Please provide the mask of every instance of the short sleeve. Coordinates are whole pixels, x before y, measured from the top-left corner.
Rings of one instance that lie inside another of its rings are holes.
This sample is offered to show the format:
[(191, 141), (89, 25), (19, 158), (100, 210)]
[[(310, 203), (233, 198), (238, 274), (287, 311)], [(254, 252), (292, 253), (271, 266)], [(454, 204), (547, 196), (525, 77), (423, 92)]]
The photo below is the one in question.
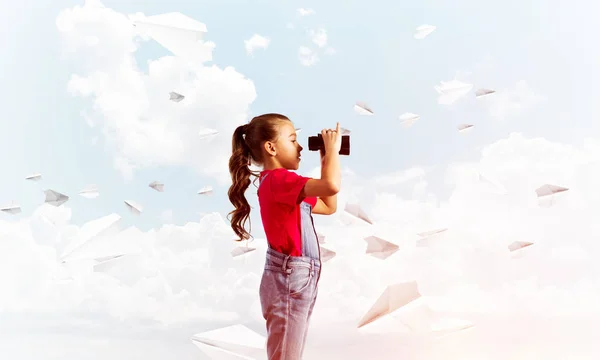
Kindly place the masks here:
[(306, 197), (303, 201), (311, 205), (312, 209), (313, 207), (313, 210), (316, 205), (318, 200), (317, 197)]
[(283, 169), (278, 171), (274, 171), (269, 175), (271, 178), (269, 182), (270, 184), (270, 188), (273, 198), (276, 202), (292, 206), (296, 205), (298, 198), (306, 183), (306, 182), (312, 178), (301, 176), (293, 172)]

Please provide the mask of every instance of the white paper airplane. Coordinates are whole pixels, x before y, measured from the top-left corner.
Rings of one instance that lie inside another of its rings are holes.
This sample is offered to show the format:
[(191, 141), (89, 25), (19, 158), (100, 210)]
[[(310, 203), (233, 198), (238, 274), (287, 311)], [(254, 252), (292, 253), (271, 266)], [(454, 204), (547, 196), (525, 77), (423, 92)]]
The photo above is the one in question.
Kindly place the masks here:
[(320, 253), (321, 261), (324, 263), (330, 260), (336, 256), (337, 255), (336, 252), (323, 246), (320, 246)]
[(475, 94), (477, 98), (484, 97), (484, 96), (492, 94), (496, 92), (495, 90), (485, 89), (484, 88), (476, 90)]
[(384, 260), (399, 250), (399, 246), (383, 239), (375, 236), (370, 236), (363, 239), (367, 242), (366, 254), (370, 255), (379, 259)]
[(354, 107), (354, 109), (358, 114), (363, 115), (373, 115), (373, 110), (366, 104), (362, 102), (357, 102)]
[(209, 128), (204, 128), (199, 131), (199, 135), (200, 139), (206, 139), (215, 136), (220, 133), (217, 130)]
[(457, 126), (458, 131), (462, 133), (468, 132), (468, 131), (474, 127), (474, 125), (468, 124), (461, 124)]
[(251, 252), (256, 250), (257, 249), (253, 247), (243, 246), (236, 246), (231, 252), (232, 257), (238, 257), (242, 255), (247, 254)]
[(89, 199), (95, 198), (99, 196), (99, 190), (97, 186), (98, 185), (93, 184), (89, 185), (88, 185), (83, 189), (78, 194), (86, 198), (91, 198)]
[(63, 204), (69, 200), (68, 196), (53, 190), (47, 189), (49, 190), (44, 190), (45, 196), (45, 203), (52, 205), (57, 207)]
[(76, 251), (85, 245), (89, 241), (95, 237), (103, 235), (108, 235), (112, 236), (117, 234), (119, 231), (119, 224), (121, 217), (114, 213), (107, 216), (87, 222), (79, 230), (76, 235), (64, 249), (61, 255), (61, 259), (65, 260), (69, 257)]
[(21, 207), (13, 202), (11, 205), (0, 208), (0, 211), (4, 212), (8, 214), (15, 215), (22, 212)]
[(259, 334), (240, 324), (234, 325), (197, 334), (192, 337), (192, 342), (203, 351), (210, 350), (214, 350), (218, 353), (233, 355), (237, 356), (242, 359), (261, 359), (266, 358), (266, 353), (265, 348), (266, 338)]
[(150, 187), (159, 192), (164, 192), (164, 184), (157, 181), (153, 181), (153, 182), (149, 184), (149, 188)]
[(446, 82), (443, 81), (438, 85), (433, 88), (441, 95), (438, 98), (438, 104), (448, 105), (453, 103), (471, 91), (473, 85), (461, 82), (457, 80), (453, 80)]
[(407, 112), (399, 116), (399, 119), (404, 127), (407, 128), (411, 127), (416, 121), (420, 119), (420, 115), (412, 113)]
[(524, 241), (515, 241), (508, 246), (509, 251), (512, 252), (516, 251), (523, 248), (533, 245), (533, 243)]
[(418, 247), (422, 247), (429, 246), (433, 244), (443, 236), (441, 235), (449, 229), (445, 228), (439, 228), (441, 229), (430, 230), (432, 231), (423, 232), (416, 234), (421, 238), (417, 240), (416, 245)]
[(362, 327), (380, 318), (385, 315), (389, 314), (422, 296), (419, 292), (417, 283), (413, 281), (410, 282), (404, 282), (388, 286), (370, 309), (359, 322), (358, 328)]
[(372, 221), (362, 209), (359, 205), (360, 204), (352, 203), (346, 203), (345, 208), (344, 206), (344, 211), (349, 214), (356, 218), (357, 218), (372, 225), (373, 223)]
[(40, 173), (36, 173), (36, 174), (29, 175), (24, 178), (27, 180), (36, 181), (40, 181), (42, 179), (42, 175)]
[(184, 95), (174, 92), (170, 92), (169, 94), (170, 96), (169, 100), (173, 101), (174, 102), (178, 102), (182, 101), (185, 97)]
[(562, 192), (569, 190), (569, 189), (564, 187), (550, 184), (546, 184), (536, 189), (536, 193), (538, 197), (548, 196)]
[(434, 31), (435, 31), (436, 27), (436, 26), (424, 24), (416, 28), (416, 30), (414, 36), (415, 39), (423, 39)]
[(124, 201), (124, 202), (132, 214), (136, 215), (140, 215), (143, 210), (143, 208), (138, 204), (130, 200), (129, 200)]
[(207, 32), (206, 25), (195, 20), (179, 12), (172, 12), (158, 15), (143, 17), (134, 21), (134, 25), (161, 45), (170, 51), (176, 56), (192, 60), (200, 60), (206, 57), (206, 52), (202, 47), (201, 41)]
[(211, 195), (213, 192), (213, 188), (210, 186), (205, 186), (197, 192), (199, 193), (197, 194), (204, 195)]
[(351, 133), (352, 132), (348, 129), (341, 127), (340, 130), (341, 135), (350, 135)]

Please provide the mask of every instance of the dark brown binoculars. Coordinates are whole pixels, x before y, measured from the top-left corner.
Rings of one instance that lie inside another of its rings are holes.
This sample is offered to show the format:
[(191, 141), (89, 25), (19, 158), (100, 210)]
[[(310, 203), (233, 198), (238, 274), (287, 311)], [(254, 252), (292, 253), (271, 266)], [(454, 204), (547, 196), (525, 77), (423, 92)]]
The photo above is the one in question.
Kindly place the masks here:
[[(324, 148), (324, 141), (321, 134), (316, 135), (318, 136), (310, 136), (308, 139), (308, 147), (310, 151), (318, 151)], [(341, 148), (339, 154), (342, 155), (350, 155), (350, 135), (343, 135), (341, 139)]]

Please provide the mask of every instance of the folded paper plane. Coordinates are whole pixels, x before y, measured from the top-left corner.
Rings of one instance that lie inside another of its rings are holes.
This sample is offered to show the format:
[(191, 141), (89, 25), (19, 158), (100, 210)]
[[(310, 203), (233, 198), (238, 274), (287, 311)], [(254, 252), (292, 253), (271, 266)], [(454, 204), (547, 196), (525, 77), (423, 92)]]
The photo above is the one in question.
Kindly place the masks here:
[(192, 337), (192, 341), (200, 350), (213, 353), (213, 356), (233, 355), (241, 359), (266, 359), (266, 352), (265, 348), (266, 338), (243, 325), (239, 324), (197, 334)]
[(420, 115), (412, 113), (407, 112), (399, 116), (399, 119), (404, 127), (407, 128), (411, 127), (416, 121), (420, 119)]
[(45, 203), (52, 205), (57, 207), (63, 204), (69, 200), (68, 196), (53, 190), (49, 189), (44, 191), (45, 195)]
[(461, 82), (457, 80), (452, 80), (445, 82), (441, 81), (440, 85), (435, 86), (434, 88), (440, 95), (438, 98), (438, 104), (448, 105), (453, 103), (471, 91), (473, 85)]
[(423, 39), (433, 32), (436, 28), (436, 26), (424, 24), (416, 28), (416, 30), (414, 36), (415, 39)]
[(354, 107), (354, 109), (358, 114), (363, 115), (373, 115), (373, 110), (366, 104), (362, 102), (357, 102)]
[(416, 281), (411, 281), (389, 285), (375, 303), (359, 322), (358, 327), (359, 328), (395, 311), (400, 308), (421, 297)]
[(149, 188), (150, 187), (159, 192), (164, 192), (164, 184), (157, 181), (153, 181), (153, 182), (149, 184)]
[(78, 193), (83, 197), (91, 199), (99, 196), (99, 191), (97, 186), (93, 184), (89, 185), (88, 185)]
[(375, 236), (370, 236), (364, 239), (367, 243), (366, 254), (373, 256), (382, 260), (384, 260), (399, 250), (399, 246), (383, 239)]
[(132, 214), (136, 215), (140, 215), (143, 210), (143, 208), (138, 204), (130, 200), (128, 200), (124, 201), (125, 204)]
[(185, 97), (184, 95), (174, 92), (170, 92), (169, 94), (170, 98), (168, 99), (174, 102), (178, 102), (182, 101)]

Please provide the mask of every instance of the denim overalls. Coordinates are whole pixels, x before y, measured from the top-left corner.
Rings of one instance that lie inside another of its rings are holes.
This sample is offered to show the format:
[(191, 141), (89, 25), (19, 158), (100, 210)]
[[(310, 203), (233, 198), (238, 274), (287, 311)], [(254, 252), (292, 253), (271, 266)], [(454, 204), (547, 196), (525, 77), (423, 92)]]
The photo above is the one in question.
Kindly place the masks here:
[(266, 320), (267, 334), (267, 340), (266, 347), (269, 360), (301, 360), (306, 340), (310, 319), (317, 295), (317, 286), (321, 272), (320, 249), (312, 217), (312, 206), (303, 201), (300, 205), (302, 256), (289, 256), (272, 249), (269, 244), (266, 254), (266, 259), (259, 292), (263, 316)]

